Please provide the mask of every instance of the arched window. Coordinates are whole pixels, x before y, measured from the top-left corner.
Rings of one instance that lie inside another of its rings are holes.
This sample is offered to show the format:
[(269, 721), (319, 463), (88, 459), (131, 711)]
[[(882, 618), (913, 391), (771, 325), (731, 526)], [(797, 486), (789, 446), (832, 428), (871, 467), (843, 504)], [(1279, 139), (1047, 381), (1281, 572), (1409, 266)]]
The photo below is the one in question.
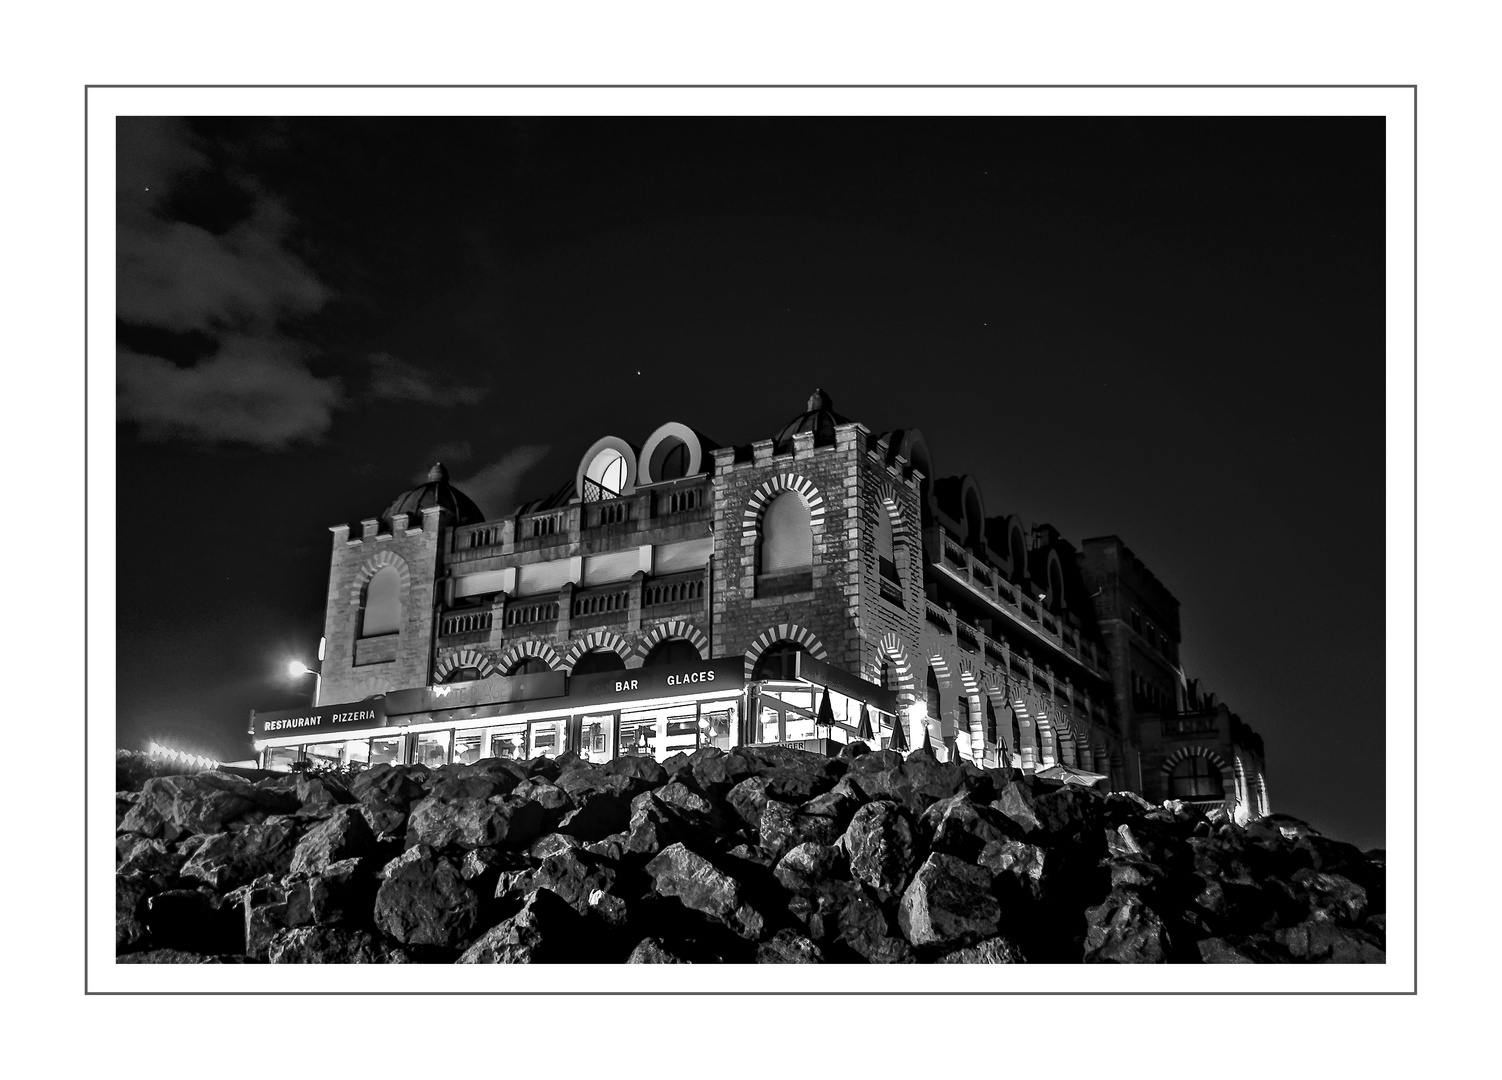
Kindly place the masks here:
[(398, 633), (402, 625), (401, 585), (400, 576), (396, 568), (388, 565), (377, 571), (366, 586), (362, 613), (360, 637), (365, 638)]
[(702, 659), (696, 647), (689, 641), (679, 638), (661, 641), (647, 654), (643, 666), (648, 667), (693, 665)]
[(899, 580), (896, 563), (895, 540), (890, 511), (884, 503), (878, 503), (875, 539), (880, 575), (893, 583)]
[(796, 656), (808, 650), (793, 642), (783, 641), (768, 647), (758, 659), (753, 671), (753, 679), (789, 681), (796, 679)]
[(968, 737), (971, 733), (971, 703), (969, 694), (962, 689), (958, 697), (958, 731), (965, 733)]
[(526, 657), (516, 662), (506, 674), (516, 676), (543, 673), (551, 670), (548, 664), (542, 659), (535, 657)]
[(618, 653), (610, 649), (596, 649), (583, 654), (573, 665), (572, 674), (576, 676), (625, 670), (625, 663)]
[(1012, 738), (1011, 751), (1020, 755), (1022, 738), (1020, 724), (1015, 709), (1009, 706), (1008, 710), (1010, 717), (1011, 734)]
[(895, 688), (892, 666), (888, 660), (882, 659), (880, 665), (880, 685), (883, 690), (891, 691)]
[(934, 671), (931, 667), (928, 672), (926, 681), (927, 695), (926, 706), (928, 719), (936, 721), (941, 719), (940, 702), (940, 692), (938, 680)]
[(768, 504), (762, 521), (760, 551), (760, 572), (764, 574), (811, 568), (813, 550), (812, 533), (809, 510), (797, 493), (785, 490)]
[(680, 479), (687, 475), (690, 454), (688, 445), (681, 439), (674, 437), (666, 437), (654, 449), (650, 463), (650, 475), (654, 482)]
[(459, 667), (448, 674), (443, 681), (447, 683), (455, 683), (479, 680), (482, 676), (478, 668), (473, 666)]
[(1169, 797), (1175, 799), (1219, 799), (1225, 797), (1221, 771), (1206, 758), (1200, 755), (1193, 755), (1178, 763), (1171, 772), (1169, 779)]
[(988, 696), (985, 700), (984, 708), (985, 724), (985, 738), (988, 743), (996, 745), (999, 741), (999, 734), (997, 718), (993, 704)]
[(618, 498), (624, 491), (628, 466), (623, 455), (617, 450), (607, 448), (601, 450), (590, 463), (585, 472), (584, 501), (596, 501)]

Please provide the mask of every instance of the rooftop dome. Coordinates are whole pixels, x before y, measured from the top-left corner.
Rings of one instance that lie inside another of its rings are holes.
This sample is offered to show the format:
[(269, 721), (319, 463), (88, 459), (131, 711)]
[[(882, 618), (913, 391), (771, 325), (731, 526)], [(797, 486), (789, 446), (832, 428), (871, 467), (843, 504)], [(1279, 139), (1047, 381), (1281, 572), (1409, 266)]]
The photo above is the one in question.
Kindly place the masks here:
[(435, 506), (448, 510), (453, 516), (455, 525), (475, 524), (485, 520), (483, 513), (471, 499), (449, 482), (447, 469), (440, 463), (435, 463), (429, 471), (426, 482), (405, 492), (392, 502), (381, 515), (381, 521), (389, 526), (397, 514), (405, 513), (409, 515), (409, 524), (414, 526), (420, 523), (424, 508)]
[(793, 449), (793, 435), (804, 432), (813, 432), (815, 445), (831, 445), (834, 441), (834, 429), (836, 425), (848, 422), (846, 418), (835, 412), (829, 395), (821, 389), (816, 389), (808, 400), (806, 411), (783, 426), (773, 438), (775, 454)]

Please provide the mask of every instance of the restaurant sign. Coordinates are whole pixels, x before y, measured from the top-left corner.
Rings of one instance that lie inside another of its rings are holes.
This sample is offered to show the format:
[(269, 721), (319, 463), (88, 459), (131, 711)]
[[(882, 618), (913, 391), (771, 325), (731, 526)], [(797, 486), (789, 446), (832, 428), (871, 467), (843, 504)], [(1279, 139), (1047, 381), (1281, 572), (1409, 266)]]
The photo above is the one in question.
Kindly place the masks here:
[(614, 671), (570, 678), (567, 697), (571, 708), (607, 704), (618, 701), (681, 697), (725, 691), (740, 691), (744, 686), (744, 660), (740, 655), (701, 661), (687, 665), (679, 664)]
[(327, 734), (333, 732), (363, 730), (388, 726), (385, 698), (373, 698), (360, 702), (336, 704), (293, 710), (255, 712), (252, 716), (251, 732), (255, 739), (279, 738), (297, 735)]

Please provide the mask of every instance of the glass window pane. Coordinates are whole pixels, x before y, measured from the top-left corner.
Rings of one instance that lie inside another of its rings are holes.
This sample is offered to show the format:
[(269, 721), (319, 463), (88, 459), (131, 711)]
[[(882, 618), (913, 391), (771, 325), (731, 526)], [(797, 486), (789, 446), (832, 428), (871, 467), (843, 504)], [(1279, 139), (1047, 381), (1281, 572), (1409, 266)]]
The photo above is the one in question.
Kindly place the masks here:
[(272, 771), (290, 771), (292, 764), (299, 759), (300, 748), (295, 746), (287, 747), (269, 747), (264, 754), (264, 769)]
[(597, 715), (588, 715), (581, 718), (581, 725), (579, 754), (585, 760), (596, 763), (609, 761), (614, 756), (615, 734), (615, 717), (613, 713)]
[(404, 764), (406, 736), (396, 736), (380, 736), (372, 738), (369, 759), (372, 766), (379, 764)]
[(434, 768), (447, 764), (452, 731), (421, 732), (417, 737), (415, 763)]
[(485, 733), (483, 729), (456, 732), (454, 746), (454, 762), (462, 764), (472, 764), (482, 758), (485, 745)]
[(540, 721), (532, 723), (529, 751), (529, 757), (555, 757), (564, 752), (566, 744), (567, 717), (551, 720)]
[(502, 759), (519, 759), (525, 757), (526, 722), (522, 720), (514, 720), (491, 726), (487, 730), (488, 743), (486, 757)]

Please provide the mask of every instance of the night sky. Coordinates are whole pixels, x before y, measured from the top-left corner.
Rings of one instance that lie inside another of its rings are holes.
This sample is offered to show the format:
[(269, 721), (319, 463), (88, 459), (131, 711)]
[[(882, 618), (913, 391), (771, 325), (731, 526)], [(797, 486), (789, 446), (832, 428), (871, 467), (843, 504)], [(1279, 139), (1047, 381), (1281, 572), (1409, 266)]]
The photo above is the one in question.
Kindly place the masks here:
[(312, 682), (287, 679), (288, 659), (313, 660), (322, 629), (332, 524), (373, 516), (438, 460), (491, 517), (569, 481), (585, 447), (606, 433), (639, 443), (660, 423), (679, 419), (726, 446), (768, 437), (823, 386), (839, 412), (875, 430), (921, 427), (940, 476), (974, 473), (992, 514), (1052, 523), (1070, 540), (1117, 533), (1181, 601), (1183, 666), (1265, 737), (1271, 806), (1362, 847), (1384, 846), (1384, 123), (1377, 119), (611, 119), (123, 119), (118, 122), (118, 745), (138, 748), (150, 737), (226, 759), (248, 758), (247, 712), (306, 703)]

